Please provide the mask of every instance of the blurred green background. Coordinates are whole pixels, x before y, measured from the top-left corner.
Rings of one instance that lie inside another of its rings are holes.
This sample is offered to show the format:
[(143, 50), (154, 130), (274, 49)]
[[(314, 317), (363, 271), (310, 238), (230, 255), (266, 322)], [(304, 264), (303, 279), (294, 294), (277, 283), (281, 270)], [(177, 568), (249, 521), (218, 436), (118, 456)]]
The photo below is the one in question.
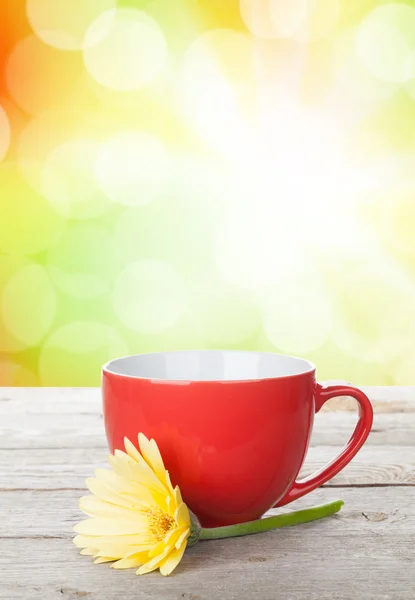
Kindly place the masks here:
[(99, 385), (101, 363), (120, 355), (169, 349), (234, 348), (288, 353), (309, 358), (317, 364), (320, 379), (347, 379), (357, 384), (415, 384), (415, 3), (365, 0), (73, 0), (7, 0), (0, 5), (0, 385)]

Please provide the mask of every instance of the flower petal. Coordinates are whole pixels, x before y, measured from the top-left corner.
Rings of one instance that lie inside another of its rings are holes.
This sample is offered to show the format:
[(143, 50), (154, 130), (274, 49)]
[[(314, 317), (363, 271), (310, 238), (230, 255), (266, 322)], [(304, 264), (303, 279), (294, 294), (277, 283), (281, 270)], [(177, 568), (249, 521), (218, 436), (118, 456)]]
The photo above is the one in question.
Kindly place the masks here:
[(130, 534), (137, 534), (148, 530), (140, 523), (136, 521), (118, 519), (94, 518), (85, 520), (79, 523), (74, 527), (74, 531), (81, 534), (96, 536), (114, 535), (118, 536)]
[(126, 437), (124, 437), (124, 443), (125, 449), (127, 453), (131, 458), (137, 462), (141, 462), (142, 457), (138, 450), (130, 440)]
[(132, 508), (134, 505), (131, 501), (120, 496), (116, 493), (112, 491), (103, 483), (99, 480), (95, 478), (90, 478), (86, 480), (86, 484), (91, 493), (101, 499), (116, 505)]
[(189, 512), (187, 507), (185, 503), (181, 503), (178, 507), (175, 513), (174, 517), (178, 527), (187, 527), (185, 528), (191, 527), (191, 522)]
[(148, 440), (146, 436), (142, 433), (138, 433), (138, 440), (142, 456), (150, 467), (152, 468), (161, 481), (165, 482), (165, 474), (166, 470), (158, 447), (154, 439)]
[(180, 506), (183, 502), (179, 486), (176, 485), (173, 491), (177, 506)]
[(79, 548), (96, 548), (96, 554), (97, 552), (104, 549), (109, 554), (108, 548), (114, 547), (115, 546), (123, 548), (122, 555), (143, 550), (149, 551), (154, 544), (143, 533), (138, 535), (128, 535), (118, 536), (120, 535), (104, 536), (78, 535), (73, 539), (73, 543)]
[(157, 556), (153, 558), (144, 564), (137, 570), (136, 574), (139, 575), (145, 574), (150, 572), (153, 571), (158, 568), (163, 560), (167, 555), (169, 551), (165, 551), (162, 555)]
[[(96, 542), (99, 538), (91, 536), (76, 535), (72, 540), (75, 546), (79, 548), (96, 548), (95, 544)], [(94, 551), (97, 552), (97, 550)]]
[(176, 548), (179, 549), (185, 541), (186, 541), (190, 534), (190, 528), (186, 529), (188, 530), (185, 530), (176, 542), (175, 545)]
[(171, 482), (169, 471), (166, 470), (165, 473), (165, 481), (168, 489), (171, 494), (175, 493)]
[(144, 552), (148, 560), (148, 552), (152, 545), (147, 546), (145, 545), (130, 546), (122, 542), (118, 543), (113, 543), (100, 545), (100, 550), (95, 553), (96, 556), (112, 556), (116, 559), (121, 559), (127, 556), (133, 555), (139, 552)]
[(121, 476), (113, 471), (106, 469), (95, 469), (95, 477), (111, 491), (118, 495), (124, 495), (129, 494), (134, 497), (134, 501), (136, 504), (139, 497), (143, 503), (147, 503), (150, 498), (148, 489), (144, 485)]
[(108, 562), (112, 562), (117, 559), (113, 557), (98, 557), (97, 559), (93, 561), (95, 565), (96, 564), (99, 564)]
[(148, 558), (148, 554), (145, 552), (139, 552), (141, 553), (136, 553), (129, 556), (124, 557), (113, 564), (111, 568), (118, 569), (126, 569), (140, 566), (141, 565), (146, 562)]
[(97, 552), (97, 550), (93, 548), (83, 548), (80, 552), (81, 555), (90, 556), (95, 556)]
[(158, 568), (160, 563), (150, 566), (148, 565), (150, 564), (146, 563), (140, 567), (136, 572), (136, 575), (141, 575), (149, 573), (157, 569)]
[(179, 529), (174, 529), (168, 532), (164, 539), (159, 542), (152, 547), (148, 554), (148, 557), (151, 558), (164, 553), (171, 550), (177, 541), (183, 534), (183, 530), (178, 528)]
[(114, 518), (120, 518), (128, 520), (137, 521), (146, 524), (148, 520), (141, 510), (130, 508), (117, 506), (111, 503), (109, 503), (94, 496), (85, 496), (80, 499), (79, 505), (81, 510), (88, 515), (93, 517)]
[(176, 568), (183, 556), (185, 550), (187, 545), (183, 545), (181, 548), (173, 550), (162, 563), (160, 566), (160, 570), (161, 574), (165, 576), (170, 575), (172, 571)]
[(126, 454), (116, 450), (116, 456), (109, 456), (109, 461), (113, 469), (116, 473), (130, 482), (134, 482), (163, 494), (169, 493), (166, 487), (160, 480), (154, 472), (142, 458), (139, 464), (135, 462)]

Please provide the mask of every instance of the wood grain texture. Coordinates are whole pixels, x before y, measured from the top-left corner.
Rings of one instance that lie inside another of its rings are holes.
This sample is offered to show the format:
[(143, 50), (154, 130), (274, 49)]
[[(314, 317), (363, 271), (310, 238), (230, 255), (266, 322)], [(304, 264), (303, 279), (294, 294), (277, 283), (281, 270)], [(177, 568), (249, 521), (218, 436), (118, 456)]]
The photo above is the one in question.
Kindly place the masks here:
[[(287, 511), (341, 498), (346, 502), (340, 514), (319, 522), (248, 537), (199, 543), (187, 552), (175, 574), (167, 579), (155, 573), (139, 578), (132, 571), (115, 571), (107, 565), (93, 565), (91, 559), (80, 556), (72, 543), (72, 527), (82, 516), (78, 508), (79, 497), (87, 493), (83, 482), (97, 467), (106, 465), (106, 446), (99, 389), (0, 389), (0, 593), (1, 600), (280, 600), (415, 600), (415, 388), (365, 388), (375, 407), (375, 423), (368, 442), (351, 463), (325, 486), (280, 511)], [(354, 402), (340, 397), (317, 415), (309, 452), (303, 471), (304, 475), (324, 465), (349, 437), (356, 420)]]
[[(374, 488), (363, 489), (359, 488), (319, 489), (289, 505), (279, 509), (272, 509), (269, 514), (278, 514), (340, 499), (344, 500), (346, 506), (333, 518), (339, 522), (329, 528), (321, 520), (322, 532), (330, 532), (336, 536), (365, 535), (369, 532), (384, 533), (408, 533), (410, 529), (415, 532), (415, 488), (395, 488), (391, 486), (378, 489)], [(90, 494), (87, 489), (79, 490), (38, 490), (0, 491), (0, 504), (9, 518), (0, 521), (0, 538), (61, 538), (70, 539), (74, 536), (72, 529), (75, 524), (86, 517), (78, 508), (80, 497)], [(384, 520), (384, 525), (378, 524)]]
[[(90, 558), (80, 556), (71, 541), (71, 528), (78, 515), (76, 507), (77, 494), (62, 491), (58, 496), (36, 492), (24, 498), (16, 518), (21, 523), (14, 537), (0, 538), (2, 565), (0, 599), (58, 600), (86, 598), (90, 600), (226, 600), (273, 600), (277, 598), (300, 600), (413, 600), (415, 548), (413, 542), (415, 489), (383, 488), (379, 490), (348, 489), (339, 494), (321, 489), (292, 506), (298, 508), (341, 497), (345, 500), (345, 506), (339, 515), (319, 522), (248, 537), (200, 543), (188, 551), (174, 575), (167, 579), (156, 573), (140, 578), (136, 577), (133, 570), (121, 572), (114, 571), (107, 565), (93, 565)], [(10, 492), (11, 503), (16, 492)]]

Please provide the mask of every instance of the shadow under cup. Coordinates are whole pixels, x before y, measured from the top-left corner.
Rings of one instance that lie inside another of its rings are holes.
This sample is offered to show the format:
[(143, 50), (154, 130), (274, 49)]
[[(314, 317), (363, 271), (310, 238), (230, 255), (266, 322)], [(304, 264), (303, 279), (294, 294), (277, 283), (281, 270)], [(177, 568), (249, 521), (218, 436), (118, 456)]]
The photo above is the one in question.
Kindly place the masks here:
[[(315, 382), (315, 366), (306, 360), (277, 354), (236, 351), (180, 351), (129, 356), (111, 361), (103, 367), (102, 386), (105, 426), (110, 450), (124, 449), (124, 436), (136, 444), (139, 431), (156, 440), (174, 485), (179, 484), (184, 500), (206, 528), (242, 522), (258, 518), (276, 504), (286, 504), (322, 484), (347, 464), (363, 444), (370, 430), (372, 413), (370, 402), (359, 389), (346, 386), (323, 387)], [(336, 395), (351, 395), (359, 401), (360, 418), (350, 442), (328, 467), (303, 481), (294, 482), (305, 458), (312, 429), (314, 415), (325, 401)]]

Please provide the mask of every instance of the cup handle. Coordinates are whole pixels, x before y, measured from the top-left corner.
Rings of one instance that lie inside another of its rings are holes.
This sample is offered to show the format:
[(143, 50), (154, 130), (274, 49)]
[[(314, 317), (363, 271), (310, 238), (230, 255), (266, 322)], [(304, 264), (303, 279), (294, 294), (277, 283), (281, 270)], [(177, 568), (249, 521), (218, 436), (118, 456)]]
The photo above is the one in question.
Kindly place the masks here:
[(349, 396), (354, 398), (358, 401), (359, 415), (359, 419), (354, 430), (351, 437), (340, 453), (330, 462), (324, 467), (315, 473), (299, 481), (295, 481), (290, 489), (286, 493), (277, 503), (274, 507), (279, 507), (287, 504), (299, 498), (320, 486), (329, 480), (342, 470), (352, 459), (360, 449), (366, 440), (371, 430), (373, 419), (373, 408), (367, 396), (360, 390), (354, 387), (342, 385), (324, 386), (317, 383), (315, 397), (315, 414), (319, 411), (325, 402), (334, 397), (343, 396)]

